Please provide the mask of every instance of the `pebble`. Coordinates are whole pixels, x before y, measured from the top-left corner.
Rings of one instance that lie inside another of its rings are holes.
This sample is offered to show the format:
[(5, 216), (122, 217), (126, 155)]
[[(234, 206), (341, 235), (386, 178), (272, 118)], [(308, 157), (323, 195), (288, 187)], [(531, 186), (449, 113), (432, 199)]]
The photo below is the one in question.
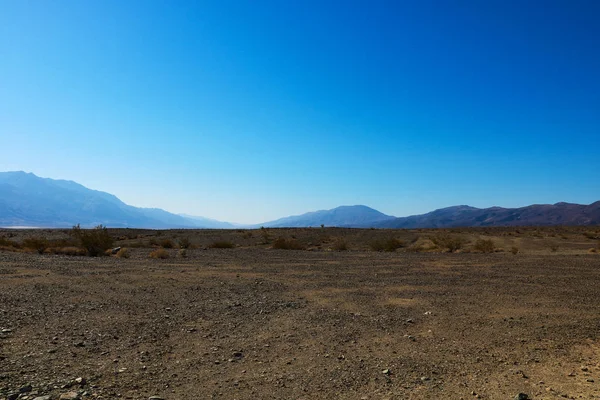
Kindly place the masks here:
[(79, 394), (76, 392), (69, 392), (62, 394), (59, 398), (59, 400), (75, 400), (79, 399)]
[(33, 399), (34, 400), (51, 400), (51, 396), (50, 395), (46, 395), (44, 396), (40, 396)]
[(147, 400), (166, 400), (165, 398), (158, 396), (152, 396)]
[(32, 391), (32, 386), (30, 385), (26, 385), (22, 387), (19, 390), (20, 393), (27, 393)]
[(392, 372), (388, 369), (385, 369), (381, 372), (386, 375), (390, 375), (391, 373)]

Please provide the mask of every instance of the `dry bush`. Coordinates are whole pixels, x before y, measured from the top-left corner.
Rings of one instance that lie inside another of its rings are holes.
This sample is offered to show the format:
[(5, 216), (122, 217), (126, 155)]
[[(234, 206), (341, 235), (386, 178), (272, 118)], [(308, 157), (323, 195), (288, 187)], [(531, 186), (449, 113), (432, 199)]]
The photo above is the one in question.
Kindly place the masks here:
[(48, 241), (44, 238), (26, 238), (25, 240), (24, 238), (22, 245), (24, 248), (36, 251), (40, 254), (43, 254), (48, 247)]
[(170, 239), (163, 239), (159, 241), (160, 248), (161, 247), (165, 249), (171, 249), (175, 247), (175, 246), (172, 240)]
[(67, 246), (63, 247), (50, 247), (45, 250), (45, 253), (50, 254), (56, 255), (77, 256), (84, 256), (87, 254), (86, 250), (79, 247), (73, 246)]
[(17, 249), (21, 247), (19, 243), (13, 241), (3, 236), (0, 236), (0, 247), (3, 248), (12, 248)]
[(348, 250), (348, 246), (347, 242), (343, 239), (337, 239), (333, 244), (332, 249), (336, 251), (346, 251)]
[(143, 248), (147, 247), (144, 243), (143, 241), (139, 240), (134, 242), (128, 243), (128, 247), (131, 248)]
[(448, 234), (441, 234), (430, 237), (430, 240), (439, 248), (448, 250), (450, 252), (454, 252), (462, 248), (467, 242), (467, 240), (461, 236), (455, 236)]
[(273, 242), (272, 247), (274, 249), (297, 250), (304, 250), (305, 248), (304, 246), (295, 239), (288, 239), (280, 237)]
[(191, 246), (191, 242), (189, 238), (187, 237), (183, 237), (178, 240), (179, 247), (182, 249), (187, 249)]
[(384, 239), (372, 241), (369, 245), (372, 251), (379, 251), (394, 252), (398, 249), (405, 246), (404, 242), (401, 241), (395, 238), (387, 238), (389, 239)]
[(169, 258), (169, 254), (168, 251), (163, 248), (159, 248), (151, 252), (149, 256), (151, 257), (149, 258), (162, 259), (167, 259)]
[(264, 227), (261, 227), (260, 230), (261, 237), (262, 239), (261, 243), (264, 244), (269, 244), (270, 242), (270, 235), (268, 229)]
[(79, 243), (80, 247), (84, 248), (89, 256), (93, 257), (102, 255), (113, 246), (113, 239), (108, 232), (107, 228), (99, 224), (96, 228), (87, 230), (81, 229), (79, 225), (73, 227), (71, 234)]
[(209, 245), (210, 248), (223, 249), (230, 249), (235, 247), (235, 246), (232, 242), (224, 240), (220, 240), (214, 242)]
[(582, 234), (585, 236), (585, 237), (591, 240), (595, 240), (600, 239), (600, 233), (598, 232), (587, 231)]
[(252, 231), (245, 231), (242, 236), (244, 236), (242, 237), (246, 239), (250, 239), (254, 236), (253, 235)]
[(519, 253), (519, 248), (517, 246), (513, 246), (512, 248), (511, 246), (511, 252), (514, 256), (515, 255)]
[(116, 253), (116, 257), (119, 258), (126, 258), (124, 259), (130, 258), (130, 254), (127, 248), (122, 248)]
[(495, 245), (491, 239), (480, 239), (475, 242), (473, 249), (476, 251), (484, 253), (493, 253), (495, 249)]
[(187, 256), (187, 249), (185, 248), (183, 248), (179, 250), (178, 255), (178, 256), (182, 258), (186, 258)]

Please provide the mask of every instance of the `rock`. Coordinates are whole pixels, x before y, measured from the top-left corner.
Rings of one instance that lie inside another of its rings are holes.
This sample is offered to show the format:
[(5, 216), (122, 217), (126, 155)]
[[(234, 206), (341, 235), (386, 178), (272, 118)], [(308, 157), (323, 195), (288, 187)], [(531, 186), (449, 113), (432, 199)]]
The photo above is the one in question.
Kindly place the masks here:
[(587, 382), (592, 383), (594, 383), (594, 379), (587, 379)]
[(514, 400), (529, 400), (529, 396), (527, 394), (523, 393), (518, 393), (514, 398)]
[(111, 252), (113, 255), (118, 253), (121, 249), (121, 247), (115, 247), (117, 248), (113, 248)]
[(79, 394), (76, 392), (68, 392), (60, 395), (59, 400), (76, 400), (80, 398)]
[(51, 396), (50, 395), (46, 395), (44, 396), (40, 396), (33, 399), (34, 400), (51, 400)]
[(381, 372), (386, 375), (390, 375), (391, 373), (392, 372), (388, 369), (385, 369)]
[(165, 398), (158, 396), (152, 396), (147, 400), (166, 400)]
[(19, 387), (19, 392), (22, 393), (28, 393), (32, 391), (32, 386), (30, 385), (26, 385), (20, 388)]
[(82, 386), (86, 384), (86, 379), (82, 377), (79, 377), (75, 379), (75, 382), (80, 385), (82, 385)]
[(13, 393), (8, 395), (7, 394), (6, 400), (16, 400), (19, 396), (21, 394), (17, 393)]

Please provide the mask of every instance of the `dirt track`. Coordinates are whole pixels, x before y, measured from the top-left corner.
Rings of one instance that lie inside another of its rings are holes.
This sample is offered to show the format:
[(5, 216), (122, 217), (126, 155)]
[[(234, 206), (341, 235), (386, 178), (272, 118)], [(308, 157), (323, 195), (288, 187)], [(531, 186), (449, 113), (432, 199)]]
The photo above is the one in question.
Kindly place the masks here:
[[(33, 392), (20, 395), (24, 398), (70, 393), (105, 399), (123, 398), (146, 399), (153, 395), (168, 399), (457, 399), (464, 398), (511, 399), (521, 391), (534, 399), (575, 398), (600, 398), (600, 257), (596, 255), (428, 254), (357, 252), (293, 251), (251, 248), (220, 250), (189, 250), (187, 259), (177, 258), (150, 260), (146, 249), (133, 249), (131, 259), (71, 257), (0, 252), (0, 329), (6, 329), (0, 336), (0, 399), (31, 383)], [(78, 377), (86, 379), (82, 385), (73, 381)]]

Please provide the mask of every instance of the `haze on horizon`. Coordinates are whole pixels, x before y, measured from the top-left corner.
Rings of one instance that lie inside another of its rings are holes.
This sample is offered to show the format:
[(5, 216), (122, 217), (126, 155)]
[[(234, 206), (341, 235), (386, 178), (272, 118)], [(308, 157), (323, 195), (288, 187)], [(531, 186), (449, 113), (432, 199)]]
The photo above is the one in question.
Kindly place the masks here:
[(112, 193), (129, 204), (241, 223), (255, 223), (343, 205), (364, 204), (390, 215), (407, 216), (457, 204), (512, 207), (561, 201), (588, 204), (600, 199), (600, 156), (600, 54), (598, 50), (600, 3), (593, 1), (440, 1), (396, 2), (274, 1), (65, 1), (47, 2), (0, 0), (0, 171), (24, 170), (46, 178), (73, 180), (88, 187)]

